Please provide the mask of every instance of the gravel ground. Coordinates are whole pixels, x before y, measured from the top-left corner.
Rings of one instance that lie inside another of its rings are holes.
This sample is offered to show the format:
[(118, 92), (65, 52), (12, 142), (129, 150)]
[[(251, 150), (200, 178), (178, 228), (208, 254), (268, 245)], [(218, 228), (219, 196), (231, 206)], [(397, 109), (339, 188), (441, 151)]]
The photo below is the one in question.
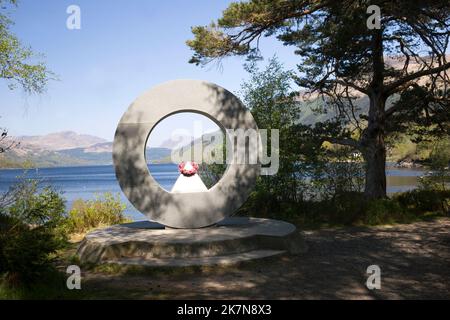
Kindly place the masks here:
[[(300, 256), (291, 256), (287, 255), (225, 268), (210, 268), (195, 270), (171, 270), (150, 272), (145, 274), (109, 274), (91, 271), (84, 274), (83, 286), (89, 298), (169, 299), (450, 299), (450, 218), (446, 218), (428, 222), (420, 222), (412, 224), (367, 228), (352, 228), (323, 230), (304, 232), (310, 251)], [(381, 290), (368, 290), (365, 284), (368, 276), (366, 270), (369, 265), (379, 265), (381, 269)]]

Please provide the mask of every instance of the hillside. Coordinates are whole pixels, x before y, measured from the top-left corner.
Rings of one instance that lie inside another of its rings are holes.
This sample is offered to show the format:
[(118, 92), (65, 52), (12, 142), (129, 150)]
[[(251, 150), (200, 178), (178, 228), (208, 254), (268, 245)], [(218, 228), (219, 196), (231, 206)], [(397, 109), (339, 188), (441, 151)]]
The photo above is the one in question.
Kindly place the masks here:
[[(10, 137), (9, 140), (20, 142), (18, 146), (0, 155), (0, 168), (42, 167), (76, 166), (91, 165), (108, 165), (112, 164), (112, 142), (108, 142), (104, 139), (97, 137), (88, 135), (78, 134), (74, 132), (62, 132), (41, 136), (30, 136)], [(167, 148), (151, 148), (147, 153), (147, 161), (153, 163), (157, 163), (170, 156), (171, 150)]]
[(72, 131), (63, 131), (65, 132), (53, 133), (41, 136), (25, 136), (15, 137), (14, 140), (20, 143), (21, 149), (26, 150), (44, 150), (51, 151), (86, 147), (107, 142), (106, 140), (95, 136), (83, 134), (78, 134)]
[[(223, 133), (221, 136), (222, 138), (218, 140), (215, 139), (215, 136), (219, 133), (217, 132), (203, 134), (201, 138), (193, 139), (190, 143), (183, 146), (174, 150), (174, 154), (178, 155), (180, 161), (188, 161), (193, 160), (193, 153), (196, 149), (200, 143), (201, 144), (202, 156), (203, 161), (208, 162), (212, 161), (210, 153), (205, 151), (205, 148), (210, 148), (206, 150), (214, 150), (214, 153), (217, 154), (223, 151)], [(172, 161), (170, 152), (165, 158), (161, 159), (161, 162), (167, 163)]]

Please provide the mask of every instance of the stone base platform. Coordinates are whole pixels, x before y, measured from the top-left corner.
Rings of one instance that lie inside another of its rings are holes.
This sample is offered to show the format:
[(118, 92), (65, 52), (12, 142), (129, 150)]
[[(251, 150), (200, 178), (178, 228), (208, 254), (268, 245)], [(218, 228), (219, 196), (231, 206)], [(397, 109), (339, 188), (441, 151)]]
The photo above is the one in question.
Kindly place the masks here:
[(306, 252), (307, 248), (301, 232), (297, 231), (295, 226), (289, 223), (277, 220), (254, 218), (233, 217), (226, 219), (214, 226), (200, 229), (172, 229), (150, 221), (142, 221), (119, 225), (90, 232), (81, 243), (77, 253), (82, 263), (132, 265), (154, 267), (175, 267), (217, 265), (232, 264), (250, 260), (284, 254), (284, 253), (299, 254)]

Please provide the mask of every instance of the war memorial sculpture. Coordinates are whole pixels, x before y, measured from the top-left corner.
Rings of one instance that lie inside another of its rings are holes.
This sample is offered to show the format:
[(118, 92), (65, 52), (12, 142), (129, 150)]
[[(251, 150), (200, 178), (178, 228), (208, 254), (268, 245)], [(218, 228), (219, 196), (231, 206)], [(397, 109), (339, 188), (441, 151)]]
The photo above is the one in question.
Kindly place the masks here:
[[(116, 130), (113, 148), (113, 158), (117, 179), (123, 192), (134, 207), (149, 219), (93, 231), (87, 235), (80, 245), (78, 253), (82, 261), (94, 263), (111, 263), (146, 266), (181, 266), (226, 264), (288, 253), (297, 254), (305, 251), (306, 247), (301, 235), (292, 224), (276, 220), (245, 217), (231, 217), (246, 201), (252, 190), (261, 171), (261, 164), (254, 155), (260, 154), (262, 149), (260, 139), (247, 139), (243, 147), (236, 146), (236, 139), (228, 133), (251, 131), (258, 133), (258, 127), (251, 114), (233, 94), (218, 85), (198, 80), (175, 80), (156, 86), (137, 98), (123, 115)], [(180, 112), (194, 112), (206, 116), (217, 124), (225, 134), (226, 139), (232, 147), (227, 149), (227, 167), (221, 179), (208, 190), (197, 173), (198, 166), (194, 159), (179, 164), (180, 176), (171, 191), (163, 189), (149, 172), (145, 154), (147, 139), (154, 128), (167, 117)]]

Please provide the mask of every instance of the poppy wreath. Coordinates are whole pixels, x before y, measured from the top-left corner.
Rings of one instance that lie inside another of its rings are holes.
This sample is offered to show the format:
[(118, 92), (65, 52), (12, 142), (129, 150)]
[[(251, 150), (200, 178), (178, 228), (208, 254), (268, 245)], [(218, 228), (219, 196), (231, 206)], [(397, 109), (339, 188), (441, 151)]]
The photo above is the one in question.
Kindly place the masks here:
[(185, 162), (181, 162), (178, 166), (180, 173), (184, 175), (185, 176), (192, 176), (196, 174), (198, 172), (199, 166), (197, 163), (189, 161)]

